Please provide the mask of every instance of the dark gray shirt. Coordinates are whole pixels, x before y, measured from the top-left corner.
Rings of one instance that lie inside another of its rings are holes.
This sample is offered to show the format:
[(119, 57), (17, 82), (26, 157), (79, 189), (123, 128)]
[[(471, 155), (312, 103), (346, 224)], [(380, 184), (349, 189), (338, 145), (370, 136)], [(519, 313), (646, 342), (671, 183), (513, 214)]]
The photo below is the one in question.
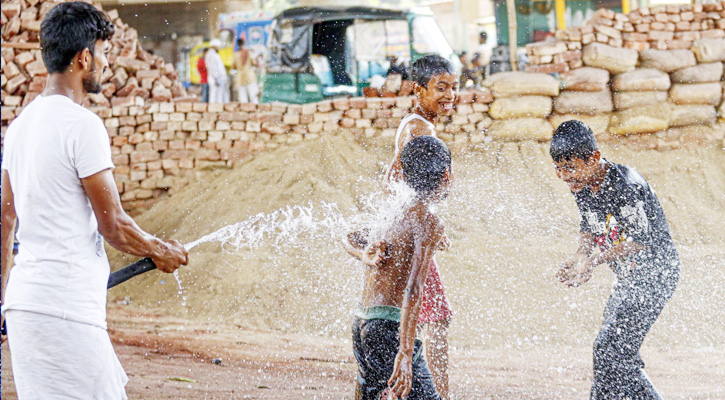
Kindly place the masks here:
[(598, 192), (593, 193), (588, 187), (574, 194), (581, 216), (581, 231), (592, 233), (602, 252), (616, 245), (630, 240), (648, 247), (627, 259), (612, 263), (611, 267), (618, 276), (626, 276), (632, 268), (645, 264), (671, 265), (679, 262), (678, 255), (671, 237), (667, 221), (657, 197), (645, 179), (633, 169), (627, 166), (605, 161), (610, 167)]

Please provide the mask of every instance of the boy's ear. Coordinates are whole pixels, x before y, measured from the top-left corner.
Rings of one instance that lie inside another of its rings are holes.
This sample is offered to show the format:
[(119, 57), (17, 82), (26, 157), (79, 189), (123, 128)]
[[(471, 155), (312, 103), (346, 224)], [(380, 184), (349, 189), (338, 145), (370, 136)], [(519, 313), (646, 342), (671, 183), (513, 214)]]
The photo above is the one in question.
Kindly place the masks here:
[(590, 156), (588, 162), (586, 163), (593, 165), (595, 165), (599, 163), (601, 159), (601, 154), (599, 150), (595, 150)]
[(425, 88), (417, 82), (414, 82), (413, 85), (413, 92), (416, 97), (420, 98), (423, 93), (423, 91)]
[(448, 184), (452, 183), (453, 179), (453, 175), (450, 167), (447, 167), (443, 175), (442, 180), (444, 183)]

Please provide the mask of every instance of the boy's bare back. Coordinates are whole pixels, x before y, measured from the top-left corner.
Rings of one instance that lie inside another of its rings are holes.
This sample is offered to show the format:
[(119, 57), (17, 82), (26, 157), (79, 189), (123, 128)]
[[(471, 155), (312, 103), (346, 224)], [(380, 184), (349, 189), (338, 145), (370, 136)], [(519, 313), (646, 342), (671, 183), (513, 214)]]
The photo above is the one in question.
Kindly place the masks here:
[(443, 237), (444, 225), (438, 217), (430, 212), (428, 205), (422, 202), (416, 202), (405, 214), (404, 218), (389, 229), (384, 238), (386, 256), (380, 265), (368, 268), (366, 272), (366, 282), (363, 297), (363, 306), (372, 306), (385, 305), (403, 308), (403, 303), (406, 289), (410, 280), (414, 280), (414, 286), (420, 286), (421, 291), (426, 278), (433, 255)]

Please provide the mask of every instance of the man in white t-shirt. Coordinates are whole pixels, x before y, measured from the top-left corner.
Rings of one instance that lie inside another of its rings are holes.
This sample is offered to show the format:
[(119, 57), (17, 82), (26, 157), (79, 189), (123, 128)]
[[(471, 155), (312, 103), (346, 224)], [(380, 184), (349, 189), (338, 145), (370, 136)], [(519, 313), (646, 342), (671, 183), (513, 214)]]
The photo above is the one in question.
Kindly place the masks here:
[[(141, 230), (123, 210), (112, 173), (113, 166), (108, 135), (100, 118), (80, 105), (86, 93), (100, 93), (102, 72), (109, 66), (105, 56), (115, 29), (107, 16), (90, 4), (79, 2), (58, 4), (47, 13), (41, 25), (40, 38), (43, 59), (49, 73), (45, 89), (12, 123), (6, 133), (2, 166), (1, 248), (2, 252), (2, 314), (7, 320), (8, 338), (15, 384), (19, 399), (126, 399), (124, 386), (128, 380), (116, 356), (106, 329), (106, 289), (110, 269), (102, 239), (118, 250), (138, 256), (151, 257), (160, 271), (172, 272), (189, 261), (186, 250), (177, 241), (163, 241)], [(13, 235), (18, 220), (19, 250), (11, 270)]]
[(204, 57), (208, 73), (209, 95), (209, 103), (220, 103), (224, 104), (229, 102), (228, 78), (226, 68), (218, 52), (221, 46), (221, 41), (218, 39), (211, 39), (209, 49)]

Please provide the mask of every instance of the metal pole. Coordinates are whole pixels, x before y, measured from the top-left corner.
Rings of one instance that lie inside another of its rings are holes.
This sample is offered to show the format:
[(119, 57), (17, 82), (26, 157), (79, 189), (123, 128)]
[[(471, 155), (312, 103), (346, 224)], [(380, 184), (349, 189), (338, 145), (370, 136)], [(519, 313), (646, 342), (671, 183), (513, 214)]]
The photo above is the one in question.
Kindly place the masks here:
[[(566, 29), (565, 12), (566, 5), (565, 4), (565, 0), (555, 0), (555, 9), (557, 25), (557, 29), (564, 30)], [(628, 4), (628, 0), (622, 0), (623, 4), (623, 10), (624, 8), (624, 3), (627, 2)], [(623, 11), (625, 13), (629, 11)]]
[(510, 59), (512, 71), (517, 71), (517, 61), (516, 57), (517, 45), (517, 24), (515, 2), (514, 0), (507, 0), (507, 14), (508, 20), (509, 42)]
[(454, 5), (455, 21), (460, 22), (457, 24), (455, 24), (456, 28), (455, 30), (456, 38), (456, 46), (459, 53), (463, 48), (463, 39), (461, 31), (462, 26), (461, 25), (462, 20), (461, 15), (461, 0), (454, 0)]

